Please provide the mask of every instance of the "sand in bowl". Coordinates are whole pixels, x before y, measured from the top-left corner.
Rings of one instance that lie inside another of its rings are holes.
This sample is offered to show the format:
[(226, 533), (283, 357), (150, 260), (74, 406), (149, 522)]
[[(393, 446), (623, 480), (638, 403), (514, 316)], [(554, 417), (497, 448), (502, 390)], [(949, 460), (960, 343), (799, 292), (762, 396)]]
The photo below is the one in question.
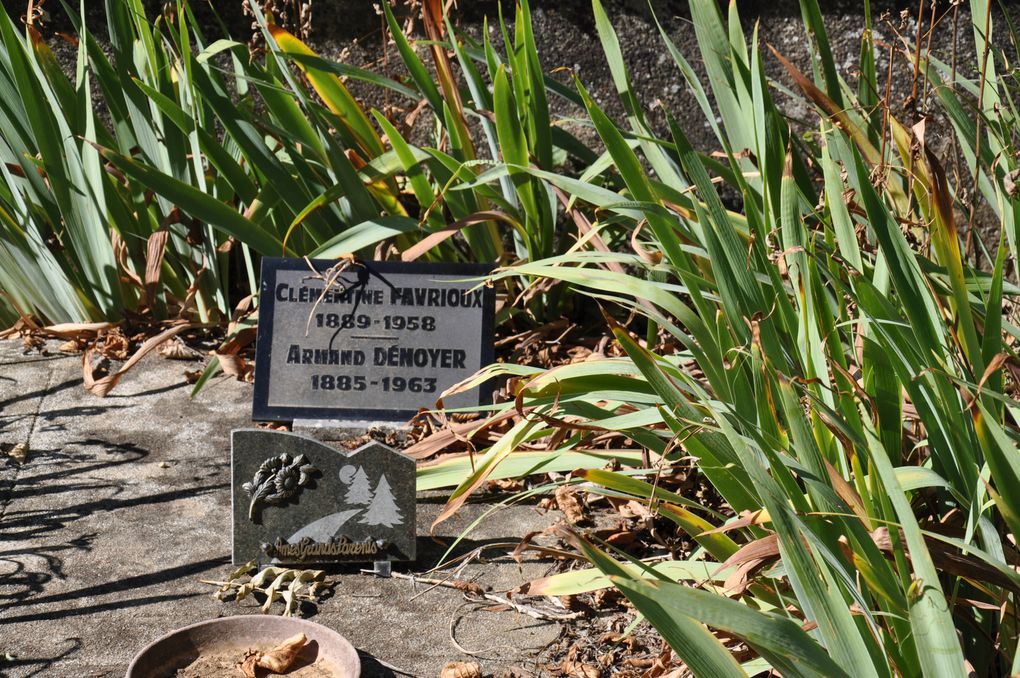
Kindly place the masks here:
[(289, 678), (351, 678), (342, 672), (338, 672), (317, 659), (317, 645), (314, 641), (307, 643), (304, 634), (299, 634), (272, 648), (237, 648), (205, 653), (183, 668), (176, 670), (169, 678), (221, 678), (232, 676), (239, 678), (268, 678), (272, 676), (285, 676)]
[[(178, 669), (170, 678), (227, 678), (231, 677), (242, 678), (244, 674), (239, 669), (240, 658), (245, 652), (224, 652), (201, 656), (185, 668)], [(343, 674), (339, 674), (325, 666), (323, 662), (318, 661), (312, 664), (296, 665), (284, 673), (275, 673), (260, 668), (257, 674), (258, 678), (264, 678), (276, 676), (285, 676), (289, 678), (343, 678)]]

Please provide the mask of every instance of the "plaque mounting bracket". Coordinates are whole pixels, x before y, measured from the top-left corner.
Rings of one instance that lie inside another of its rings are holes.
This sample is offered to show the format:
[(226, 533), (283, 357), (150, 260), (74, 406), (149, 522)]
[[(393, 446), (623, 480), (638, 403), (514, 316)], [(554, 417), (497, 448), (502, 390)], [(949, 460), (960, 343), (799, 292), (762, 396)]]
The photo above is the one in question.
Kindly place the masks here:
[(407, 419), (377, 419), (373, 420), (363, 419), (323, 419), (297, 418), (291, 421), (293, 431), (305, 433), (317, 437), (313, 434), (320, 432), (339, 431), (349, 432), (354, 431), (366, 431), (370, 429), (399, 430), (406, 428)]

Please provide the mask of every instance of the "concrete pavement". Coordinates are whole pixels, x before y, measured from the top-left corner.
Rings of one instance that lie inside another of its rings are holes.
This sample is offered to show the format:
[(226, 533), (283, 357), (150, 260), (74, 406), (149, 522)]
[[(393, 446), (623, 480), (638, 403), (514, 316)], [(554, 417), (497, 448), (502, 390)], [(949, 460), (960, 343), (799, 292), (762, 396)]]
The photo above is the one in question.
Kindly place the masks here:
[[(148, 642), (177, 627), (218, 616), (259, 612), (254, 600), (241, 606), (212, 599), (213, 587), (199, 583), (199, 579), (222, 579), (230, 570), (229, 430), (249, 425), (251, 386), (225, 378), (214, 381), (192, 400), (182, 372), (197, 365), (149, 355), (103, 400), (82, 388), (80, 356), (23, 354), (20, 342), (0, 341), (0, 443), (29, 445), (24, 464), (0, 453), (0, 651), (16, 655), (14, 663), (0, 664), (1, 676), (122, 676), (133, 655)], [(336, 592), (310, 618), (342, 632), (364, 655), (367, 675), (402, 675), (382, 666), (390, 665), (414, 675), (435, 676), (448, 661), (470, 659), (451, 642), (451, 624), (461, 647), (476, 652), (486, 676), (511, 667), (534, 668), (534, 655), (558, 636), (558, 625), (511, 612), (474, 612), (458, 591), (438, 587), (423, 594), (408, 580), (374, 578), (349, 568), (337, 576)], [(464, 553), (488, 541), (508, 542), (547, 525), (553, 519), (522, 505), (487, 519), (457, 550)], [(467, 566), (462, 575), (501, 590), (546, 574), (548, 564), (530, 563), (520, 566), (496, 550), (487, 554), (492, 560)], [(448, 541), (489, 507), (471, 504), (438, 532)], [(435, 563), (445, 548), (419, 536), (419, 563), (402, 571), (423, 571)], [(442, 505), (442, 497), (420, 498), (418, 534), (423, 536)]]

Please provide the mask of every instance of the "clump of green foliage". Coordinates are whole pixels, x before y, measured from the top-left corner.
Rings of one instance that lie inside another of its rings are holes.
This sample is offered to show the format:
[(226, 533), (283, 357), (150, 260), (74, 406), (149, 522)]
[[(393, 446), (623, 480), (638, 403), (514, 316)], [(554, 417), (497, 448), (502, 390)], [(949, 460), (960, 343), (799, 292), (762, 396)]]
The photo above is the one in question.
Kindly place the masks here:
[[(666, 139), (649, 133), (623, 64), (623, 49), (599, 0), (593, 0), (596, 26), (628, 118), (622, 126), (611, 119), (576, 85), (609, 160), (579, 178), (545, 173), (532, 164), (505, 158), (507, 170), (540, 177), (571, 195), (571, 208), (590, 216), (593, 229), (634, 243), (633, 251), (603, 252), (582, 244), (563, 255), (520, 263), (496, 274), (560, 280), (604, 305), (608, 328), (627, 356), (544, 369), (497, 365), (484, 374), (518, 377), (513, 407), (524, 416), (469, 469), (461, 459), (422, 470), (424, 487), (455, 485), (445, 518), (488, 479), (530, 470), (567, 470), (594, 492), (640, 499), (698, 544), (685, 575), (672, 575), (578, 536), (576, 545), (661, 633), (695, 676), (747, 676), (771, 669), (788, 676), (1012, 675), (1020, 668), (1016, 619), (1020, 473), (1016, 369), (1016, 285), (1005, 276), (1017, 261), (1015, 109), (1005, 58), (990, 45), (985, 2), (972, 3), (978, 54), (985, 55), (977, 80), (949, 82), (950, 68), (924, 53), (917, 62), (955, 128), (959, 145), (1000, 228), (986, 271), (963, 254), (960, 195), (920, 125), (902, 125), (880, 98), (869, 25), (865, 27), (857, 89), (838, 76), (816, 0), (800, 3), (813, 49), (813, 77), (762, 47), (755, 32), (747, 42), (734, 4), (725, 19), (713, 0), (691, 0), (690, 9), (707, 77), (707, 89), (664, 31), (663, 41), (715, 133), (722, 156), (700, 154), (671, 115)], [(814, 129), (795, 133), (773, 99), (779, 88), (765, 77), (764, 59), (778, 58), (818, 117)], [(655, 479), (679, 470), (692, 471), (726, 501), (723, 515), (662, 489)], [(617, 455), (618, 471), (604, 470), (606, 452), (588, 447), (594, 436), (621, 434), (649, 452), (653, 467), (636, 454)], [(720, 637), (737, 639), (755, 652), (753, 660), (739, 663)], [(740, 198), (741, 212), (727, 210), (716, 183)], [(629, 314), (645, 318), (649, 331), (619, 322)]]
[[(644, 501), (699, 545), (683, 568), (653, 567), (577, 536), (576, 547), (630, 599), (697, 676), (747, 676), (773, 669), (787, 676), (1009, 675), (1020, 671), (1016, 617), (1020, 482), (1016, 338), (1018, 211), (1017, 109), (1010, 58), (994, 46), (989, 0), (971, 2), (979, 72), (971, 81), (911, 44), (901, 49), (931, 85), (968, 169), (959, 182), (925, 136), (925, 125), (900, 123), (881, 93), (869, 23), (863, 32), (856, 88), (840, 78), (816, 0), (800, 1), (814, 60), (810, 77), (745, 35), (734, 3), (725, 18), (714, 0), (689, 0), (706, 83), (664, 32), (663, 41), (719, 143), (712, 155), (693, 148), (683, 125), (669, 115), (665, 136), (652, 129), (630, 83), (618, 38), (599, 0), (593, 2), (597, 31), (626, 114), (622, 124), (605, 115), (580, 84), (569, 90), (542, 72), (526, 2), (516, 8), (512, 32), (501, 19), (502, 57), (486, 31), (480, 45), (457, 33), (435, 1), (423, 3), (431, 69), (383, 5), (408, 77), (403, 83), (322, 59), (257, 13), (268, 48), (260, 57), (230, 39), (205, 42), (185, 2), (155, 24), (146, 21), (139, 0), (107, 0), (114, 56), (109, 60), (81, 28), (77, 78), (70, 83), (32, 30), (22, 37), (6, 17), (0, 19), (1, 154), (0, 283), (11, 309), (55, 321), (117, 317), (126, 310), (187, 311), (212, 320), (229, 312), (231, 260), (252, 292), (257, 254), (337, 256), (391, 243), (407, 258), (498, 261), (494, 284), (515, 287), (551, 281), (598, 301), (622, 356), (546, 369), (500, 363), (476, 378), (514, 377), (514, 401), (496, 407), (493, 419), (516, 407), (522, 415), (485, 454), (421, 469), (419, 488), (454, 487), (445, 518), (488, 479), (545, 471), (569, 471), (591, 491)], [(436, 130), (429, 146), (414, 146), (394, 121), (359, 106), (340, 77), (360, 79), (423, 102)], [(976, 203), (962, 201), (969, 181), (999, 225), (982, 270), (962, 245), (961, 224), (973, 230)], [(792, 128), (773, 98), (792, 94), (765, 77), (765, 59), (778, 59), (817, 118), (808, 130)], [(592, 152), (552, 119), (548, 102), (555, 94), (581, 105), (603, 146)], [(692, 472), (726, 502), (721, 513), (664, 490), (654, 479), (681, 469)], [(592, 436), (608, 432), (629, 439), (630, 449), (595, 449)], [(112, 124), (93, 114), (89, 83), (98, 82)], [(532, 315), (558, 312), (554, 293), (532, 296)], [(740, 664), (720, 637), (736, 638), (756, 654)]]
[[(120, 319), (126, 313), (175, 314), (213, 323), (229, 317), (234, 301), (257, 290), (258, 255), (304, 255), (328, 258), (355, 252), (371, 258), (374, 247), (388, 242), (410, 259), (509, 263), (519, 256), (534, 260), (564, 251), (571, 241), (556, 227), (557, 195), (544, 179), (504, 167), (499, 181), (475, 181), (486, 165), (502, 158), (548, 171), (571, 155), (590, 163), (596, 156), (568, 132), (550, 125), (546, 78), (539, 64), (528, 12), (520, 10), (514, 39), (502, 25), (508, 61), (501, 60), (492, 44), (465, 43), (430, 2), (425, 25), (438, 36), (448, 35), (467, 90), (454, 83), (450, 58), (444, 50), (433, 50), (435, 82), (386, 5), (387, 19), (410, 74), (407, 84), (322, 58), (251, 5), (266, 45), (259, 53), (229, 38), (207, 41), (186, 1), (176, 2), (152, 21), (139, 0), (104, 0), (113, 54), (107, 56), (77, 15), (78, 65), (73, 82), (65, 75), (40, 32), (30, 24), (22, 36), (6, 12), (0, 19), (0, 82), (6, 94), (0, 108), (5, 133), (0, 144), (0, 286), (3, 317), (32, 316), (45, 323)], [(435, 122), (434, 147), (409, 144), (399, 122), (361, 107), (343, 83), (352, 78), (392, 91), (411, 106), (423, 100)], [(534, 312), (555, 314), (539, 299)], [(481, 139), (488, 159), (475, 146)]]

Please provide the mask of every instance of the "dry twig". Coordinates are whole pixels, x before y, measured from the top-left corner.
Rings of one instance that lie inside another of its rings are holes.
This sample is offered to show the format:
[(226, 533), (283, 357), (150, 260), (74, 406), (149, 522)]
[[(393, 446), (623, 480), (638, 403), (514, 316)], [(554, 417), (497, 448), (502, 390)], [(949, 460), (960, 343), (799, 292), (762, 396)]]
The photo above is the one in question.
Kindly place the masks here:
[(466, 600), (477, 603), (485, 601), (506, 606), (518, 612), (539, 620), (560, 622), (574, 620), (583, 615), (579, 612), (572, 612), (564, 614), (553, 614), (513, 600), (505, 593), (495, 593), (487, 590), (477, 583), (456, 579), (437, 579), (396, 572), (392, 572), (391, 577), (403, 579), (416, 583), (428, 584), (434, 586), (456, 589), (463, 592)]

